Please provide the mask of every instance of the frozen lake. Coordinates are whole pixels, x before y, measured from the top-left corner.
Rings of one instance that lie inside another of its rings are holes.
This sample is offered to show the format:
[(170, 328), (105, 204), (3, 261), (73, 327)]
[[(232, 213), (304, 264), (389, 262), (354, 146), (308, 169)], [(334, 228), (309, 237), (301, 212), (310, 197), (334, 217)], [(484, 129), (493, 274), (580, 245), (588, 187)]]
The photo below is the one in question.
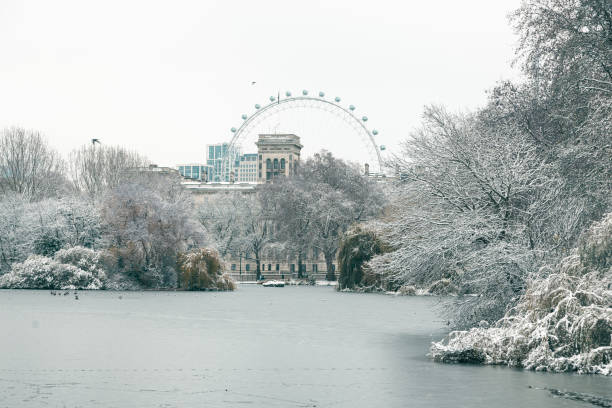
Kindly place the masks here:
[(81, 292), (77, 301), (73, 296), (51, 296), (48, 291), (0, 291), (0, 407), (86, 406), (117, 407), (182, 407), (195, 406), (218, 407), (455, 407), (536, 406), (540, 407), (589, 406), (578, 402), (552, 397), (548, 391), (536, 389), (546, 387), (612, 397), (612, 378), (527, 372), (501, 367), (436, 364), (426, 358), (430, 341), (443, 335), (446, 326), (434, 315), (437, 299), (424, 297), (400, 297), (339, 293), (328, 287), (263, 288), (255, 285), (243, 285), (234, 293), (189, 292)]

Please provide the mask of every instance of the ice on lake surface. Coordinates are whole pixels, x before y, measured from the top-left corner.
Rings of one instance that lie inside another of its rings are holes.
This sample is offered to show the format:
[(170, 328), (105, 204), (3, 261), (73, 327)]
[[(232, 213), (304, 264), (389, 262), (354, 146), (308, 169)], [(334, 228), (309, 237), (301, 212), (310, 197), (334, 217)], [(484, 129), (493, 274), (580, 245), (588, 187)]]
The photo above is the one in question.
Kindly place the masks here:
[(553, 397), (544, 387), (612, 397), (612, 377), (536, 373), (502, 367), (436, 364), (426, 358), (429, 343), (443, 335), (446, 326), (436, 315), (437, 299), (425, 297), (401, 297), (340, 293), (329, 287), (263, 288), (257, 285), (243, 285), (233, 293), (194, 292), (81, 292), (77, 301), (73, 296), (51, 296), (48, 291), (0, 291), (0, 407), (96, 407), (229, 407), (240, 406), (263, 407), (542, 407), (589, 406), (579, 402)]

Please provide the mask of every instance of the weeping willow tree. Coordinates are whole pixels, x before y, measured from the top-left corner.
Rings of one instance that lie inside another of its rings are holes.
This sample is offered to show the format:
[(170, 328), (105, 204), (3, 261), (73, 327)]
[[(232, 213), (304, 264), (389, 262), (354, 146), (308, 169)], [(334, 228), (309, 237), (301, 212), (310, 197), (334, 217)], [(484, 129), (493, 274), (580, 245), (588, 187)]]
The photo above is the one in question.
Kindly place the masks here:
[(179, 255), (178, 262), (180, 273), (180, 282), (181, 288), (189, 290), (235, 290), (235, 283), (228, 275), (224, 273), (222, 265), (217, 252), (213, 250), (203, 248)]
[(338, 257), (339, 274), (338, 285), (339, 289), (362, 287), (366, 289), (373, 289), (383, 287), (383, 280), (381, 274), (375, 274), (366, 267), (365, 263), (369, 261), (374, 255), (382, 254), (389, 251), (388, 246), (376, 236), (374, 232), (357, 227), (345, 234), (340, 243)]

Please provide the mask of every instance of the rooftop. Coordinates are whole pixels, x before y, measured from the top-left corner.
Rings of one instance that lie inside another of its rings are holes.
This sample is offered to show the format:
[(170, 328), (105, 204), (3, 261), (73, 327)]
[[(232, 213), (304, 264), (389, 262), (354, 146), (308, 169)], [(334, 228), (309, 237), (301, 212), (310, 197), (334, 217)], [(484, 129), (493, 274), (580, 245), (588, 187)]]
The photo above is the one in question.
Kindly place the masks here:
[(294, 134), (259, 134), (259, 138), (255, 145), (278, 144), (294, 144), (300, 148), (304, 147), (300, 143), (300, 137)]

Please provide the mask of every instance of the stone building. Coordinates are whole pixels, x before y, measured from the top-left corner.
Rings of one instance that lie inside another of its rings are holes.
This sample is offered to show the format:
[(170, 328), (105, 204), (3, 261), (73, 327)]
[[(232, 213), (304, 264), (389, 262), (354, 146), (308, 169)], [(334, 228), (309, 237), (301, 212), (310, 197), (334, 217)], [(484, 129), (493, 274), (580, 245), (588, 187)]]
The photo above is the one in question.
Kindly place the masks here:
[(288, 176), (293, 175), (300, 160), (300, 153), (303, 146), (300, 142), (300, 138), (293, 134), (260, 134), (257, 143), (259, 160), (258, 161), (258, 183), (264, 183), (269, 182), (275, 178), (281, 176)]
[[(268, 280), (272, 279), (276, 280), (299, 279), (312, 278), (316, 280), (325, 280), (327, 273), (327, 269), (324, 256), (317, 251), (311, 249), (305, 254), (301, 260), (301, 268), (296, 255), (291, 256), (275, 254), (271, 251), (263, 254), (260, 263), (262, 279)], [(239, 282), (256, 280), (256, 261), (251, 257), (238, 254), (229, 254), (224, 258), (229, 274), (234, 280)], [(337, 274), (337, 264), (334, 260), (332, 267), (332, 271)]]

